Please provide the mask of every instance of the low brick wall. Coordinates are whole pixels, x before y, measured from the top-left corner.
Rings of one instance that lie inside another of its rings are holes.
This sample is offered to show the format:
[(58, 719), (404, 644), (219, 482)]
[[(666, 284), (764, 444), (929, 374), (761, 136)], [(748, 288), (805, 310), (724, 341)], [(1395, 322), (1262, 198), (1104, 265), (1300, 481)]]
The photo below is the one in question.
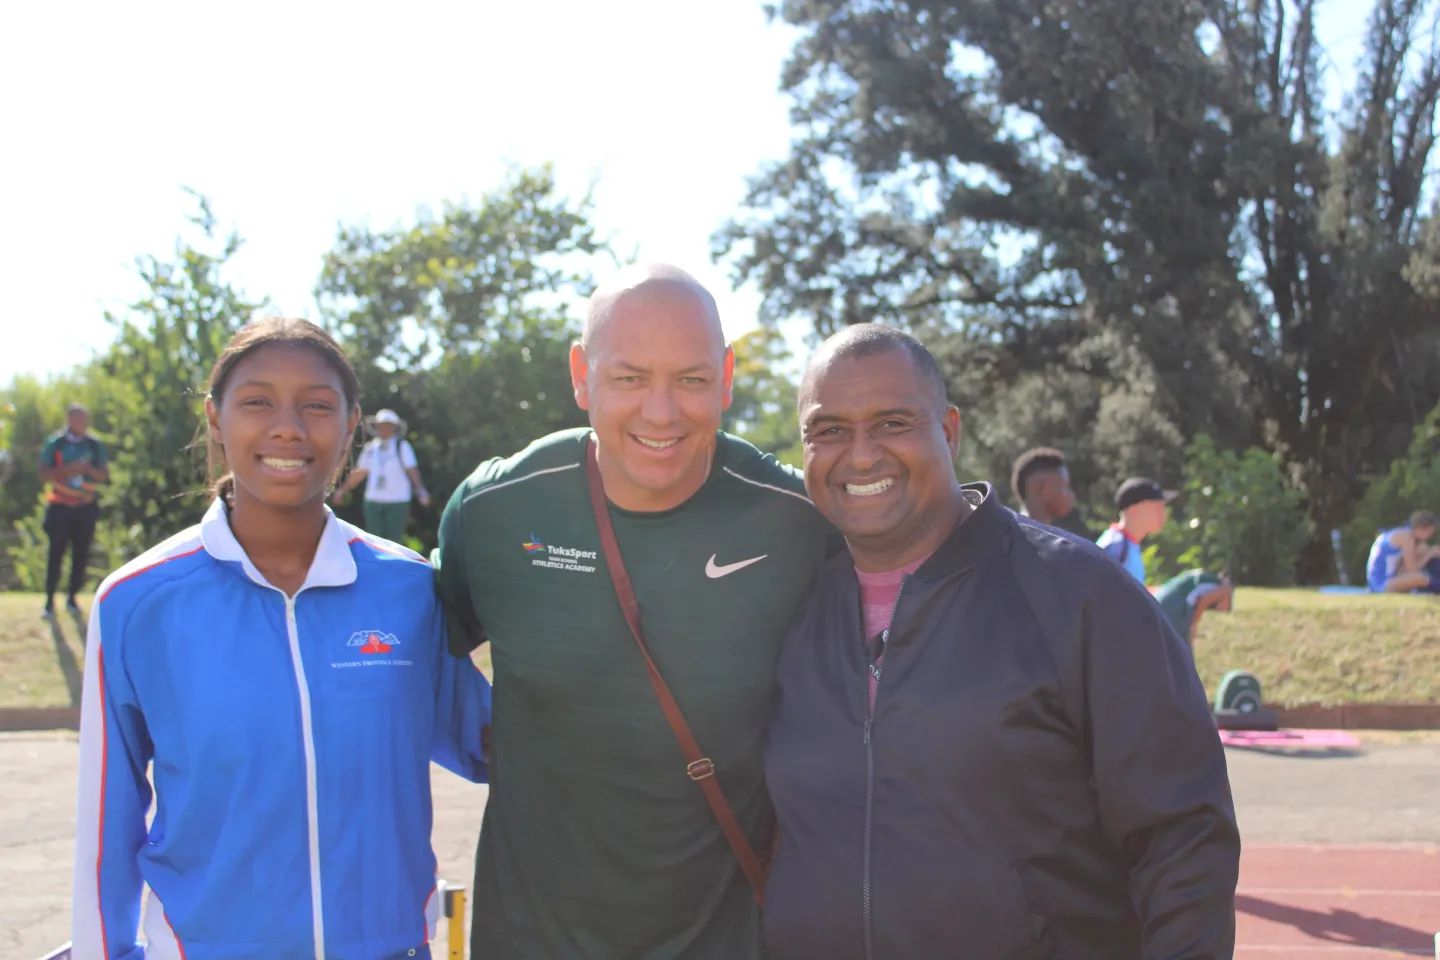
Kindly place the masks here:
[(1297, 704), (1283, 707), (1274, 707), (1282, 727), (1297, 728), (1328, 729), (1440, 730), (1440, 704), (1343, 704), (1337, 705)]
[(79, 730), (79, 707), (2, 707), (0, 711), (0, 731), (24, 731), (62, 729)]

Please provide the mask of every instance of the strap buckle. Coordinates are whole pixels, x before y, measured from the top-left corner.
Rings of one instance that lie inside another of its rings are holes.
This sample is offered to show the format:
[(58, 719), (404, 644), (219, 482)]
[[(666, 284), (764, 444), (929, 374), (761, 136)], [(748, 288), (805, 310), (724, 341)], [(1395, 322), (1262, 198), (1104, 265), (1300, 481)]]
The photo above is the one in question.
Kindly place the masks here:
[(686, 765), (686, 774), (692, 780), (697, 782), (713, 776), (715, 772), (715, 764), (709, 757), (703, 757)]

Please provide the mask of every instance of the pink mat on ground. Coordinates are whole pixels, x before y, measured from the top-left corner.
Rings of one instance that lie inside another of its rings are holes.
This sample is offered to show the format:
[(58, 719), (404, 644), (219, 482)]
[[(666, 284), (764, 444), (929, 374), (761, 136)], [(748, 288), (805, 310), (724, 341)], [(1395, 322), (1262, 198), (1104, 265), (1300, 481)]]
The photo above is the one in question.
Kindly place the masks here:
[(1318, 748), (1355, 747), (1361, 743), (1352, 733), (1342, 730), (1296, 729), (1282, 729), (1274, 731), (1223, 730), (1219, 732), (1223, 744), (1235, 746), (1250, 746)]

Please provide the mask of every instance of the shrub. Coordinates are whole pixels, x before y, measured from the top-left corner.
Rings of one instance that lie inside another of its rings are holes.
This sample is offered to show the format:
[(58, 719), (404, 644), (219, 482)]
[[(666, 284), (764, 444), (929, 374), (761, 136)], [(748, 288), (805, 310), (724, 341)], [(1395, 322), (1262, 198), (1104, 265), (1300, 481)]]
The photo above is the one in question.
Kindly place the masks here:
[[(48, 554), (48, 538), (43, 529), (45, 506), (41, 504), (28, 516), (16, 522), (6, 548), (10, 565), (7, 588), (37, 592), (43, 590)], [(149, 546), (143, 542), (143, 532), (138, 526), (127, 528), (113, 515), (107, 516), (102, 504), (102, 514), (97, 526), (88, 561), (85, 589), (94, 590), (105, 576), (142, 552)], [(60, 590), (64, 591), (68, 585), (70, 557), (68, 548), (61, 571)]]
[(1181, 498), (1173, 505), (1171, 520), (1146, 551), (1152, 581), (1158, 582), (1193, 566), (1215, 571), (1227, 570), (1237, 582), (1252, 585), (1283, 585), (1293, 583), (1296, 559), (1311, 534), (1300, 491), (1288, 481), (1272, 454), (1253, 447), (1240, 452), (1220, 450), (1208, 436), (1197, 436), (1186, 450), (1186, 477)]
[(1371, 481), (1343, 532), (1343, 553), (1350, 582), (1364, 583), (1365, 564), (1371, 544), (1379, 531), (1405, 522), (1411, 512), (1417, 509), (1440, 511), (1440, 404), (1415, 429), (1411, 443), (1405, 455), (1392, 462), (1387, 473)]

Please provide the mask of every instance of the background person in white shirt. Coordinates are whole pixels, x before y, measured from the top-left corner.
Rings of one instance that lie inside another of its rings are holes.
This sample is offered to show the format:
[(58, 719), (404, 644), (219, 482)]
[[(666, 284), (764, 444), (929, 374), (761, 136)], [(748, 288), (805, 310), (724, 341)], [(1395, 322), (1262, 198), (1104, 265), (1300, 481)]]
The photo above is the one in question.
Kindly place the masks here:
[(422, 506), (430, 506), (430, 497), (422, 480), (413, 446), (403, 438), (405, 423), (392, 409), (381, 409), (367, 423), (374, 437), (365, 444), (354, 467), (334, 495), (337, 503), (363, 481), (365, 485), (363, 508), (365, 529), (388, 540), (402, 542), (412, 496), (419, 499)]

